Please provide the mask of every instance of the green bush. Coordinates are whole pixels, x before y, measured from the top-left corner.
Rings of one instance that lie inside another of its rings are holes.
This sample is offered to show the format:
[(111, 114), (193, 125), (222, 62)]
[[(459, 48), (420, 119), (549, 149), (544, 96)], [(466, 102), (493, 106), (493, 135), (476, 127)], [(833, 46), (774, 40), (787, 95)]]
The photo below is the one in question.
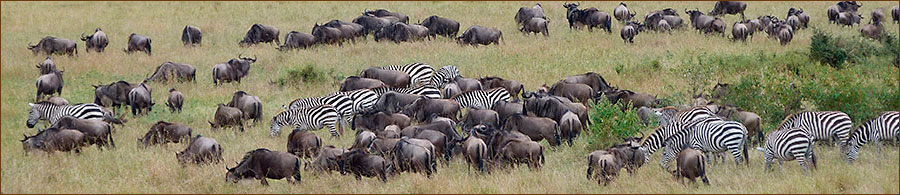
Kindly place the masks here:
[(817, 61), (823, 64), (827, 64), (832, 67), (840, 69), (843, 68), (843, 63), (848, 59), (847, 52), (843, 48), (836, 45), (832, 39), (831, 35), (822, 31), (818, 29), (814, 29), (814, 33), (811, 38), (810, 53), (810, 60)]
[(273, 82), (275, 84), (281, 86), (298, 86), (302, 83), (311, 83), (332, 82), (341, 80), (344, 77), (342, 73), (336, 72), (332, 69), (326, 70), (319, 70), (313, 64), (308, 64), (299, 69), (290, 69), (286, 71), (286, 75)]
[(636, 109), (632, 109), (623, 112), (620, 106), (632, 106), (628, 105), (614, 104), (607, 101), (605, 97), (601, 97), (599, 102), (590, 104), (591, 110), (589, 113), (589, 117), (592, 123), (589, 127), (586, 135), (591, 138), (587, 140), (589, 148), (604, 148), (613, 144), (621, 142), (621, 138), (639, 135), (642, 130), (648, 128), (642, 122), (636, 113)]

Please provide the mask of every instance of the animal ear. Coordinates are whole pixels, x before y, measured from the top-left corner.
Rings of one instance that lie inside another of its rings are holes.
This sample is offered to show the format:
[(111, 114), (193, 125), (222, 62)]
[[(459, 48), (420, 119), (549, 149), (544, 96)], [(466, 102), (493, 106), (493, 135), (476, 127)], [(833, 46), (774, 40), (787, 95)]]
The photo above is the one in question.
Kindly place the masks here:
[(35, 104), (32, 103), (28, 103), (28, 104), (30, 107), (34, 107)]

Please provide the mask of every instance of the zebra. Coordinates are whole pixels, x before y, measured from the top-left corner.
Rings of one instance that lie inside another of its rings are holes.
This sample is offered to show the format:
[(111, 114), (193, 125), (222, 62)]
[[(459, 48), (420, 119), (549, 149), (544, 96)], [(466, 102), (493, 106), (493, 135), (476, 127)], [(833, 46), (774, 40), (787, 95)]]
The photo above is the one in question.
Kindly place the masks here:
[(45, 101), (34, 103), (29, 103), (30, 110), (26, 124), (28, 128), (33, 128), (39, 120), (48, 120), (51, 127), (55, 126), (59, 119), (65, 116), (69, 116), (80, 119), (94, 119), (103, 120), (108, 122), (120, 124), (124, 121), (114, 118), (111, 113), (106, 112), (103, 107), (93, 103), (89, 103), (73, 105), (65, 105), (61, 106)]
[(892, 141), (899, 138), (898, 135), (898, 131), (900, 131), (900, 125), (898, 125), (898, 117), (900, 114), (898, 111), (890, 111), (883, 113), (878, 117), (868, 121), (859, 126), (849, 137), (849, 141), (842, 149), (842, 150), (846, 156), (846, 160), (851, 163), (857, 159), (858, 159), (860, 147), (871, 141), (875, 143), (879, 152), (882, 150), (882, 141)]
[(332, 136), (340, 136), (338, 130), (343, 131), (338, 121), (340, 117), (336, 109), (328, 104), (309, 108), (300, 108), (285, 110), (273, 116), (270, 128), (270, 136), (274, 137), (280, 135), (281, 128), (285, 126), (291, 126), (295, 127), (294, 130), (313, 130), (322, 128), (327, 125)]
[[(695, 107), (693, 109), (676, 114), (672, 114), (671, 116), (664, 118), (668, 121), (672, 121), (665, 124), (661, 123), (659, 127), (655, 129), (653, 133), (642, 139), (640, 149), (643, 151), (645, 159), (645, 163), (649, 163), (651, 155), (657, 150), (665, 146), (665, 140), (683, 129), (682, 125), (691, 121), (703, 119), (711, 121), (718, 121), (723, 120), (718, 117), (708, 109), (704, 107)], [(664, 117), (660, 117), (660, 121), (663, 121)], [(666, 109), (675, 109), (670, 107), (665, 108)]]
[(461, 76), (459, 69), (455, 66), (449, 65), (448, 66), (444, 66), (441, 68), (436, 72), (435, 73), (431, 79), (431, 84), (436, 87), (439, 88), (443, 88), (448, 82), (452, 81)]
[[(748, 133), (742, 123), (733, 121), (722, 121), (696, 120), (684, 125), (685, 129), (674, 134), (666, 140), (665, 147), (659, 165), (668, 171), (668, 163), (686, 146), (704, 152), (705, 156), (723, 151), (730, 150), (737, 164), (739, 164), (748, 159), (746, 138)], [(707, 157), (707, 161), (711, 160)], [(749, 162), (745, 164), (749, 165)]]
[(785, 130), (791, 128), (800, 127), (809, 131), (814, 139), (814, 141), (831, 139), (837, 141), (839, 146), (843, 147), (847, 143), (852, 126), (851, 118), (845, 113), (838, 111), (824, 111), (820, 112), (803, 112), (790, 115), (780, 124), (778, 130)]
[(329, 105), (333, 107), (341, 115), (341, 119), (349, 124), (353, 124), (353, 117), (355, 113), (353, 109), (353, 99), (348, 96), (340, 94), (335, 94), (337, 95), (332, 95), (317, 97), (299, 98), (294, 100), (287, 106), (283, 106), (285, 110), (297, 109), (304, 108), (311, 108), (324, 105)]
[(341, 92), (335, 92), (328, 95), (330, 96), (339, 95), (343, 95), (349, 97), (353, 102), (353, 113), (355, 114), (365, 110), (372, 109), (380, 96), (380, 95), (369, 89), (359, 89), (357, 90)]
[(418, 62), (405, 65), (395, 65), (382, 67), (382, 69), (389, 70), (394, 70), (406, 73), (410, 76), (410, 80), (409, 87), (411, 88), (416, 87), (422, 85), (430, 84), (434, 73), (433, 67), (427, 64)]
[(771, 169), (771, 165), (776, 158), (780, 165), (785, 161), (797, 160), (804, 170), (804, 172), (808, 172), (810, 165), (806, 163), (808, 159), (811, 164), (811, 167), (815, 169), (816, 165), (816, 159), (813, 151), (812, 138), (807, 130), (800, 128), (791, 128), (786, 130), (774, 131), (766, 136), (765, 148), (759, 147), (755, 148), (758, 150), (764, 152), (765, 166), (767, 171)]
[(490, 109), (496, 102), (503, 101), (509, 102), (511, 96), (508, 91), (503, 88), (495, 88), (488, 90), (475, 90), (463, 93), (450, 98), (460, 104), (460, 108), (488, 109)]
[(389, 91), (400, 93), (408, 94), (421, 95), (433, 99), (441, 99), (441, 95), (440, 90), (432, 85), (424, 85), (419, 87), (409, 88), (393, 88), (385, 87), (370, 89), (380, 97), (383, 94)]

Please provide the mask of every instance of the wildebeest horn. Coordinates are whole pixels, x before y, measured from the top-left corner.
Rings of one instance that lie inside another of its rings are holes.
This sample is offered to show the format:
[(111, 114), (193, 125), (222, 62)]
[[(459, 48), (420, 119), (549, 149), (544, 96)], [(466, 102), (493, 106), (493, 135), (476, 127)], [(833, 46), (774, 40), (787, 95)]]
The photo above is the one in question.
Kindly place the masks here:
[(258, 60), (257, 59), (257, 57), (254, 53), (254, 57), (251, 59), (254, 61)]
[(239, 52), (238, 59), (242, 59), (243, 57), (242, 58), (242, 53), (240, 53)]
[(85, 37), (83, 32), (82, 31), (81, 38), (83, 39), (87, 38)]
[(30, 43), (32, 43), (33, 42), (30, 42), (26, 45), (29, 47), (36, 47)]

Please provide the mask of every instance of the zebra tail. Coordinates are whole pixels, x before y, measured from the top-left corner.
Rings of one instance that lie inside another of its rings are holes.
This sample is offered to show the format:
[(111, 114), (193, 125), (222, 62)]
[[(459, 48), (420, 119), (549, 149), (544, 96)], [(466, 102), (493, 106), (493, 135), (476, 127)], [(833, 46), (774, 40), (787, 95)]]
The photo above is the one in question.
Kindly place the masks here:
[(745, 139), (745, 142), (743, 145), (742, 150), (744, 151), (742, 151), (744, 159), (744, 163), (749, 167), (750, 165), (750, 161), (748, 153), (749, 142), (746, 142), (746, 141), (750, 139)]
[(813, 149), (813, 145), (811, 142), (810, 145), (807, 150), (807, 154), (809, 157), (809, 161), (811, 164), (814, 170), (815, 170), (817, 166), (817, 162), (816, 156), (814, 153)]

